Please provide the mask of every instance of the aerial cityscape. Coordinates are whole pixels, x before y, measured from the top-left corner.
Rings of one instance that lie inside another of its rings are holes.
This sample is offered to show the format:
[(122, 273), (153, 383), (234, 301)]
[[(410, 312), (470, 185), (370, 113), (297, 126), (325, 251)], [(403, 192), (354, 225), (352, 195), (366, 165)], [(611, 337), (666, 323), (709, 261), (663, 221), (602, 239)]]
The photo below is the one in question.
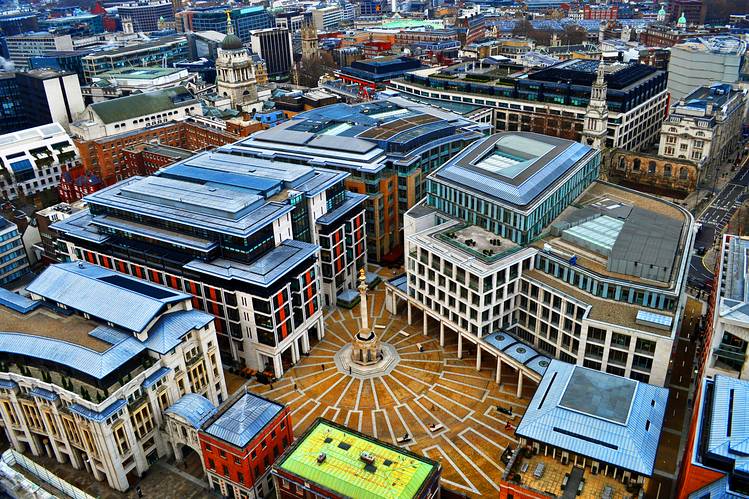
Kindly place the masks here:
[(197, 499), (457, 499), (486, 497), (502, 499), (749, 499), (749, 0), (0, 0), (0, 499)]

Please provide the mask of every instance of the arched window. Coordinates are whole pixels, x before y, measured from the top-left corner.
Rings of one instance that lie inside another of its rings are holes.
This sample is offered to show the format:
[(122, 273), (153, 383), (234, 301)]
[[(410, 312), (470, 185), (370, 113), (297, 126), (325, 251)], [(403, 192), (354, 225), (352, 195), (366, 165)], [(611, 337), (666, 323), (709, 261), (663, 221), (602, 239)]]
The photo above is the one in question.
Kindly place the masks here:
[(679, 177), (682, 180), (684, 180), (688, 178), (688, 171), (687, 167), (681, 167)]
[(672, 168), (671, 164), (665, 164), (664, 167), (664, 174), (663, 172), (664, 177), (671, 177), (672, 175)]
[(624, 171), (626, 169), (626, 165), (625, 158), (620, 156), (617, 169), (620, 170)]
[(633, 171), (640, 171), (641, 164), (641, 160), (638, 158), (636, 158), (633, 163)]
[(648, 174), (655, 174), (656, 170), (656, 162), (652, 160), (648, 162)]

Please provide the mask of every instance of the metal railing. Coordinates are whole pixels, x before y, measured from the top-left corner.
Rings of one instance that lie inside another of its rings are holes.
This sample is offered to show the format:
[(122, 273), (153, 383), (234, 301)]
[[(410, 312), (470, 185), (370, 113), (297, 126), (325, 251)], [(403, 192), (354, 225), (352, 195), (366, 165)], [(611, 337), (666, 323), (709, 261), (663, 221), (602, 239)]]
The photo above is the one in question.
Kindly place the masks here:
[(73, 499), (95, 499), (95, 497), (85, 492), (54, 474), (47, 469), (12, 449), (9, 449), (2, 453), (2, 460), (11, 467), (17, 465), (21, 467), (27, 471)]

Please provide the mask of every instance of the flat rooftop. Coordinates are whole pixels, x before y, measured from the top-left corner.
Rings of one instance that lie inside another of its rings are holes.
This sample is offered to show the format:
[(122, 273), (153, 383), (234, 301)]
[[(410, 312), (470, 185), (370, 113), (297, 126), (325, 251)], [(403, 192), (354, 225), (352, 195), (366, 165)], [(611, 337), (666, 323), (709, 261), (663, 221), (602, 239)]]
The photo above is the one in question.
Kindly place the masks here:
[(730, 236), (723, 257), (725, 264), (725, 270), (720, 273), (721, 281), (719, 303), (719, 313), (722, 318), (729, 319), (741, 323), (749, 324), (749, 237)]
[(572, 141), (529, 132), (501, 132), (477, 141), (467, 147), (432, 175), (433, 180), (451, 184), (463, 189), (475, 191), (500, 203), (520, 208), (526, 208), (564, 178), (571, 171), (583, 164), (597, 152), (588, 146)]
[[(523, 271), (524, 276), (557, 292), (564, 293), (579, 302), (591, 305), (587, 316), (592, 320), (608, 323), (646, 332), (664, 337), (672, 337), (671, 329), (666, 330), (656, 325), (645, 324), (637, 319), (638, 312), (645, 310), (642, 306), (611, 300), (602, 299), (581, 291), (578, 287), (570, 285), (554, 277), (534, 269)], [(673, 321), (675, 317), (673, 313), (659, 310), (659, 315), (669, 318)]]
[[(439, 463), (406, 450), (393, 446), (319, 417), (311, 426), (276, 463), (274, 467), (321, 486), (339, 495), (360, 499), (405, 498), (416, 497), (440, 469)], [(373, 457), (374, 463), (368, 464), (359, 458), (364, 451)], [(325, 453), (325, 460), (319, 464), (317, 458), (321, 453)]]
[(490, 263), (507, 253), (521, 247), (509, 239), (501, 237), (476, 225), (471, 225), (461, 224), (433, 234), (433, 237), (453, 247), (478, 258), (486, 263)]
[(651, 196), (597, 181), (584, 192), (578, 200), (553, 221), (543, 236), (531, 244), (549, 253), (568, 260), (574, 256), (576, 265), (603, 276), (665, 289), (674, 289), (681, 274), (682, 265), (687, 242), (691, 229), (691, 218), (676, 206)]

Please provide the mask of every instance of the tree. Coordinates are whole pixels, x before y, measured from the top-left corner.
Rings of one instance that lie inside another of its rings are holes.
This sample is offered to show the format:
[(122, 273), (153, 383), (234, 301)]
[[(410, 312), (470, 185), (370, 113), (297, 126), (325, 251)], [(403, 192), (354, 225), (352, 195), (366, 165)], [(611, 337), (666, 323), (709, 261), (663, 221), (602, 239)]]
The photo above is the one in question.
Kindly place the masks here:
[(564, 27), (564, 30), (560, 37), (563, 44), (568, 45), (582, 44), (587, 38), (587, 33), (584, 28), (578, 25), (574, 24), (569, 24)]
[(308, 58), (302, 58), (298, 65), (298, 84), (307, 87), (317, 87), (319, 78), (328, 73), (331, 73), (337, 67), (331, 55), (327, 52), (322, 52), (322, 55), (318, 55)]

